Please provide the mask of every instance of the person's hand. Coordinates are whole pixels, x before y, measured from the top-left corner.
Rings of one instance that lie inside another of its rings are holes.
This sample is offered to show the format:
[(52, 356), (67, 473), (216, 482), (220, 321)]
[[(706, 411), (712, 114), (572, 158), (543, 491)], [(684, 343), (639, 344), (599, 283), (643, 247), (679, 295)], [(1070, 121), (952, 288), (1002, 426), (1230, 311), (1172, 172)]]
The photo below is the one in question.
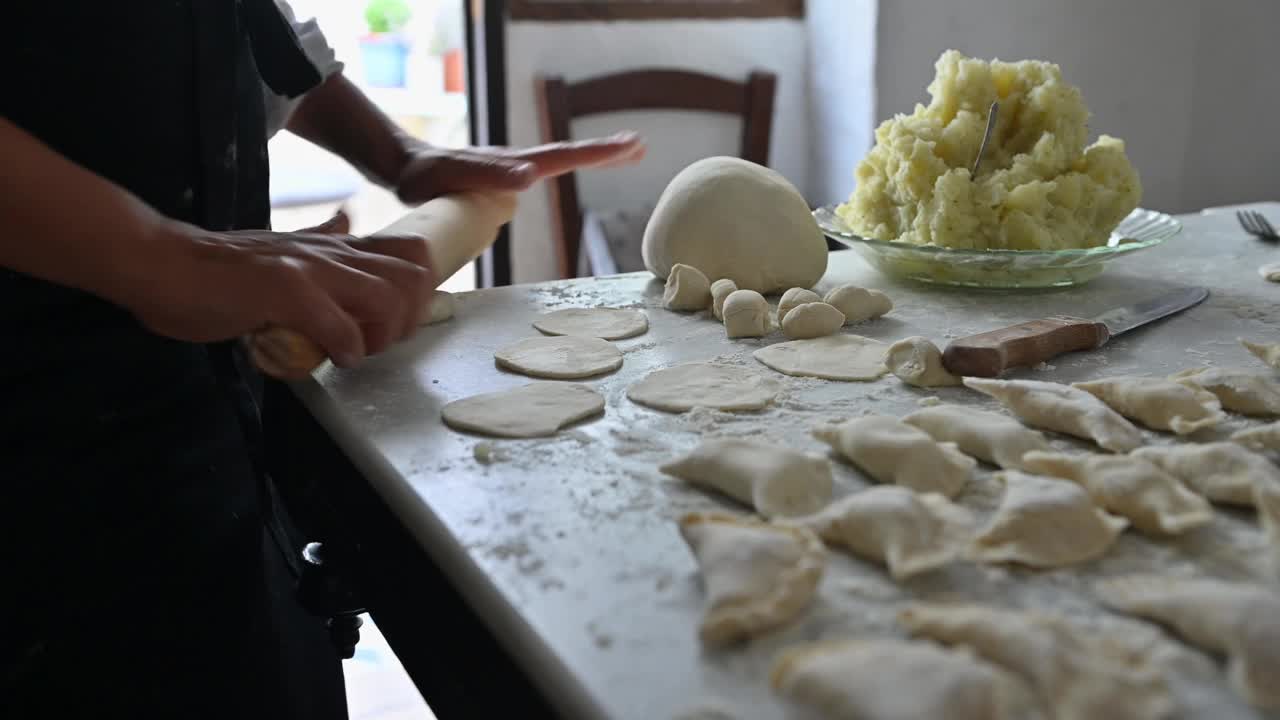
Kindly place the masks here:
[(323, 225), (298, 232), (243, 231), (216, 233), (177, 223), (152, 282), (125, 305), (153, 332), (188, 342), (208, 342), (235, 338), (270, 325), (292, 329), (315, 341), (339, 366), (352, 366), (365, 356), (375, 354), (413, 332), (428, 308), (431, 292), (436, 284), (425, 239), (415, 235), (388, 235), (357, 238), (347, 235), (348, 218), (341, 214)]
[(645, 154), (645, 145), (635, 132), (625, 132), (608, 137), (542, 145), (529, 148), (477, 147), (456, 150), (426, 147), (415, 151), (405, 165), (395, 186), (398, 198), (406, 204), (418, 204), (444, 194), (467, 191), (523, 191), (541, 179), (557, 176), (580, 169), (625, 164), (639, 161)]

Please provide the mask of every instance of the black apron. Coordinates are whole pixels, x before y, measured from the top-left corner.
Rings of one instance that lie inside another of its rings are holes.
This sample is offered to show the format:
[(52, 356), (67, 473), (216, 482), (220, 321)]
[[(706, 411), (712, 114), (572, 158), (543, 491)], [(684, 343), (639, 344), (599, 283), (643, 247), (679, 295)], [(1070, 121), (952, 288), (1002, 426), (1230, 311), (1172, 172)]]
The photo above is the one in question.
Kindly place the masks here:
[[(124, 310), (82, 293), (0, 268), (0, 540), (1, 596), (0, 717), (100, 717), (118, 709), (132, 717), (346, 717), (340, 664), (321, 622), (298, 609), (277, 548), (265, 540), (256, 407), (228, 343), (207, 346), (166, 340), (147, 331)], [(127, 189), (164, 214), (214, 230), (268, 227), (270, 213), (262, 79), (279, 93), (296, 96), (321, 80), (271, 0), (130, 0), (122, 2), (21, 0), (6, 4), (0, 36), (0, 113), (70, 159)], [(75, 197), (66, 197), (66, 212), (75, 212)], [(39, 238), (7, 238), (3, 241), (40, 242)]]

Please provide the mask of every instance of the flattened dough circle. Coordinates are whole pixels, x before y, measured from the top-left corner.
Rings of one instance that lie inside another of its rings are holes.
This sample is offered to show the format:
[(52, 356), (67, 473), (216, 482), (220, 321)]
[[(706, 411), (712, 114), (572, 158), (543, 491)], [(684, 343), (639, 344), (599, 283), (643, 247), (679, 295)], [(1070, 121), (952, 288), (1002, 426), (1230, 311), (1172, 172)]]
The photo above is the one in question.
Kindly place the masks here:
[(777, 381), (740, 366), (712, 363), (688, 363), (656, 371), (628, 388), (627, 395), (632, 401), (656, 409), (671, 412), (684, 412), (699, 406), (729, 411), (762, 409), (772, 401), (781, 388)]
[(547, 437), (566, 426), (604, 411), (604, 398), (591, 388), (580, 384), (543, 381), (506, 390), (476, 395), (452, 402), (442, 408), (442, 420), (453, 429), (500, 437), (517, 438)]
[(754, 352), (754, 357), (763, 364), (777, 371), (788, 375), (846, 381), (861, 381), (878, 379), (888, 372), (885, 362), (888, 346), (878, 341), (856, 335), (839, 334), (819, 338), (796, 340), (767, 346)]
[(546, 313), (533, 322), (534, 327), (547, 335), (592, 337), (608, 340), (617, 340), (633, 337), (644, 333), (648, 330), (649, 324), (646, 315), (638, 310), (617, 308), (569, 308)]
[(534, 377), (557, 379), (574, 379), (594, 376), (617, 370), (623, 363), (622, 353), (612, 344), (599, 338), (574, 336), (530, 337), (496, 351), (494, 358), (499, 367)]

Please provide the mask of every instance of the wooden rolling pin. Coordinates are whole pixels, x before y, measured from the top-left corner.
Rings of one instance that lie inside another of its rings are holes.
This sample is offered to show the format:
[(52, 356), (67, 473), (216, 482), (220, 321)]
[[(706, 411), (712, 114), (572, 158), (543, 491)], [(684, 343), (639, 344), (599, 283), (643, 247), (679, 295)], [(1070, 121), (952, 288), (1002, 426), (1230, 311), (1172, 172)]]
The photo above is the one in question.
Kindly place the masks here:
[[(378, 234), (410, 233), (425, 236), (430, 252), (429, 256), (438, 279), (444, 281), (477, 257), (495, 241), (500, 228), (512, 219), (517, 203), (515, 193), (466, 193), (438, 197), (420, 206), (381, 230)], [(252, 362), (265, 373), (281, 380), (294, 380), (306, 377), (328, 358), (323, 350), (310, 339), (291, 329), (278, 327), (267, 327), (252, 333), (245, 340)]]

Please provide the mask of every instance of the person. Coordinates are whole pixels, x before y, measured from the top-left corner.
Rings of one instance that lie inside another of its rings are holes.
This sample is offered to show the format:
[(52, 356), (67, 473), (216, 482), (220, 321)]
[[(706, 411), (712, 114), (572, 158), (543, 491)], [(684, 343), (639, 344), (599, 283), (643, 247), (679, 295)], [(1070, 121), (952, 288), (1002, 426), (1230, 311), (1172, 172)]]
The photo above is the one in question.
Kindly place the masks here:
[(540, 179), (581, 167), (636, 160), (644, 148), (634, 134), (532, 149), (476, 148), (455, 151), (429, 147), (406, 135), (345, 79), (313, 24), (301, 23), (273, 0), (91, 2), (87, 0), (8, 6), (0, 59), (7, 72), (0, 100), (0, 384), (4, 411), (0, 415), (0, 564), (5, 571), (0, 717), (100, 717), (118, 712), (131, 717), (345, 717), (341, 665), (320, 621), (299, 608), (281, 557), (264, 528), (258, 408), (237, 338), (269, 324), (294, 328), (318, 342), (341, 367), (381, 352), (413, 330), (435, 280), (423, 237), (349, 237), (337, 223), (302, 232), (269, 231), (267, 137), (281, 126), (337, 154), (411, 206), (440, 194), (469, 189), (524, 190)]

